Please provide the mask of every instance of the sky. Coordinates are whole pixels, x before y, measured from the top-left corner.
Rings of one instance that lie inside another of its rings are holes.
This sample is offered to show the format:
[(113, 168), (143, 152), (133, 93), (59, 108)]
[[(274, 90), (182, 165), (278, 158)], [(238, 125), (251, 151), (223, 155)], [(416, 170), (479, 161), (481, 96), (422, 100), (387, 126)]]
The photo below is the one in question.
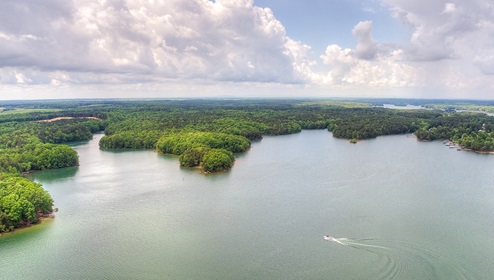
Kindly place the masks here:
[(494, 0), (274, 0), (1, 0), (0, 5), (0, 100), (61, 98), (200, 97), (382, 97), (408, 98), (494, 99)]

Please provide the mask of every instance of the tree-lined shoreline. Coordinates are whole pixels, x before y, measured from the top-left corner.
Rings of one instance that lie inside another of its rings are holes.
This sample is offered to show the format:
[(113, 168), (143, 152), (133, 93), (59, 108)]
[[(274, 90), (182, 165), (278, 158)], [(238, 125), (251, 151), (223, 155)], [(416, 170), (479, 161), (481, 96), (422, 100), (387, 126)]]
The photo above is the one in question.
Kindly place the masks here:
[[(440, 110), (398, 110), (374, 107), (372, 103), (347, 101), (286, 100), (186, 100), (85, 100), (8, 102), (1, 106), (6, 109), (0, 113), (0, 232), (11, 231), (16, 228), (39, 222), (39, 216), (49, 214), (54, 203), (47, 192), (40, 191), (41, 186), (22, 177), (24, 172), (78, 166), (77, 152), (65, 144), (74, 141), (89, 140), (95, 132), (104, 131), (105, 135), (99, 143), (101, 149), (153, 149), (159, 153), (177, 155), (180, 166), (200, 169), (205, 173), (228, 170), (233, 167), (236, 153), (247, 152), (252, 141), (262, 139), (263, 135), (280, 135), (297, 133), (304, 129), (326, 129), (338, 138), (351, 139), (351, 143), (383, 135), (402, 134), (414, 134), (420, 141), (449, 140), (468, 150), (486, 153), (494, 151), (494, 117), (479, 113), (463, 113)], [(26, 195), (26, 188), (39, 195)]]

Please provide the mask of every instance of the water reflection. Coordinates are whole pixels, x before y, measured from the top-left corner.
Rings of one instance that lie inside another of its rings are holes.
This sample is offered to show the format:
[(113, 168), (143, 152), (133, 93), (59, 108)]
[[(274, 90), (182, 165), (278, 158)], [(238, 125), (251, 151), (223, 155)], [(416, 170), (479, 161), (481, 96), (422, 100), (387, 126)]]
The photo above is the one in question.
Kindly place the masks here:
[(79, 169), (79, 166), (74, 166), (76, 167), (72, 167), (57, 169), (42, 171), (38, 171), (30, 173), (27, 177), (35, 181), (42, 181), (42, 182), (47, 184), (66, 179), (75, 176)]

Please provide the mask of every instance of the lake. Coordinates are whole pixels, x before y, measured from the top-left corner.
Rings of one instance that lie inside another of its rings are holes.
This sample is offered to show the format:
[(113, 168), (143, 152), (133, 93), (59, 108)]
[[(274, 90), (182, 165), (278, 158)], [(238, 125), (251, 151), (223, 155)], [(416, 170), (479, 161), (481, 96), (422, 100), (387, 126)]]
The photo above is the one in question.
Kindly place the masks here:
[[(0, 279), (492, 279), (494, 275), (494, 182), (494, 156), (449, 149), (440, 142), (423, 143), (404, 135), (381, 137), (352, 144), (346, 140), (336, 139), (326, 130), (316, 130), (285, 136), (267, 137), (254, 143), (248, 152), (238, 156), (232, 171), (205, 176), (194, 169), (180, 168), (177, 157), (159, 155), (152, 151), (103, 151), (98, 148), (99, 135), (89, 142), (73, 145), (80, 157), (80, 167), (31, 173), (33, 180), (41, 182), (51, 194), (59, 211), (53, 220), (0, 237)], [(324, 240), (324, 234), (336, 237), (333, 241)]]

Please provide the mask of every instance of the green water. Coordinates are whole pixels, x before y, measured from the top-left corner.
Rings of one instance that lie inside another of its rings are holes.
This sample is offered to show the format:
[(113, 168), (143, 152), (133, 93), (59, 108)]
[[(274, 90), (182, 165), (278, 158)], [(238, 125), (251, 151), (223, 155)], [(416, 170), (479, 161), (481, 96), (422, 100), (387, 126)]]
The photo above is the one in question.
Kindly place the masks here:
[[(205, 176), (195, 170), (181, 169), (175, 157), (160, 156), (151, 151), (110, 152), (98, 150), (99, 134), (92, 141), (75, 146), (80, 158), (80, 167), (35, 173), (31, 176), (49, 190), (60, 210), (53, 221), (12, 234), (4, 234), (0, 239), (0, 279), (494, 279), (494, 156), (477, 154), (449, 149), (439, 142), (423, 143), (402, 135), (376, 138), (353, 145), (344, 140), (335, 139), (326, 131), (305, 131), (294, 135), (265, 138), (254, 144), (249, 152), (237, 158), (234, 168), (229, 172)], [(340, 242), (327, 241), (322, 238), (328, 233)]]

